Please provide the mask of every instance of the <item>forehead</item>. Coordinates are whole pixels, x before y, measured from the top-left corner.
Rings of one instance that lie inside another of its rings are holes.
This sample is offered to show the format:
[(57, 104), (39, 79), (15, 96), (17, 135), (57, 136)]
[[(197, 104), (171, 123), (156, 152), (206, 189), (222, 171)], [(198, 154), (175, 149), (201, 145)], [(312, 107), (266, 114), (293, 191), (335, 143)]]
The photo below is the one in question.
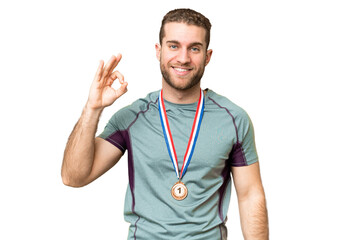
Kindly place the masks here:
[(206, 30), (202, 27), (197, 26), (184, 23), (170, 22), (171, 23), (166, 23), (164, 27), (164, 35), (163, 42), (166, 43), (166, 41), (177, 41), (184, 44), (189, 43), (198, 42), (203, 43), (204, 46), (206, 43)]

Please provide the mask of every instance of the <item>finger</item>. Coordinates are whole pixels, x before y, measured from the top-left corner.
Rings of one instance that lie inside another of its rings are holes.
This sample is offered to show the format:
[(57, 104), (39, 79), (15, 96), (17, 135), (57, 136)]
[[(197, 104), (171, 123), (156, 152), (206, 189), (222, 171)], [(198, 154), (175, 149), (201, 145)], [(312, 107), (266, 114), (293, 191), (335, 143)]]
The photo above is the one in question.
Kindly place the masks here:
[(102, 59), (99, 64), (98, 68), (96, 72), (94, 80), (96, 81), (100, 81), (102, 73), (103, 65), (104, 65), (104, 61)]
[(116, 61), (114, 63), (112, 67), (109, 71), (110, 72), (112, 72), (121, 60), (122, 59), (122, 55), (119, 53), (116, 57)]
[(121, 86), (120, 88), (116, 90), (116, 95), (118, 98), (124, 94), (128, 91), (127, 89), (128, 83), (124, 81), (121, 85)]
[(124, 81), (124, 76), (118, 71), (114, 71), (109, 78), (108, 83), (106, 84), (111, 85), (112, 85), (113, 82), (117, 79), (119, 79), (120, 84), (122, 84)]
[(110, 60), (107, 63), (103, 71), (103, 73), (102, 78), (106, 79), (111, 72), (110, 70), (115, 62), (116, 62), (116, 58), (115, 56), (111, 56)]

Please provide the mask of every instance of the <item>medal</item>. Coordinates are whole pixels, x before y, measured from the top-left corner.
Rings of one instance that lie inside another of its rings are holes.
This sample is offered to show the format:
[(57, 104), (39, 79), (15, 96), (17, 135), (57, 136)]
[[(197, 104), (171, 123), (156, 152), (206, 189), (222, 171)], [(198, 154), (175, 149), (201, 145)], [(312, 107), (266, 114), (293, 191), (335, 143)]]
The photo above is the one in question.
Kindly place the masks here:
[(182, 200), (187, 197), (188, 192), (187, 188), (181, 180), (185, 173), (188, 167), (192, 157), (199, 132), (204, 110), (204, 95), (202, 90), (200, 88), (200, 95), (194, 120), (191, 132), (186, 151), (184, 157), (183, 166), (180, 172), (178, 166), (178, 161), (173, 140), (167, 116), (164, 102), (163, 97), (163, 91), (161, 90), (159, 94), (159, 102), (158, 100), (160, 118), (165, 139), (169, 155), (173, 165), (178, 181), (172, 188), (171, 191), (172, 196), (177, 200)]
[(172, 187), (171, 192), (172, 195), (174, 199), (178, 200), (182, 200), (186, 198), (187, 194), (188, 191), (186, 186), (180, 181), (179, 181)]

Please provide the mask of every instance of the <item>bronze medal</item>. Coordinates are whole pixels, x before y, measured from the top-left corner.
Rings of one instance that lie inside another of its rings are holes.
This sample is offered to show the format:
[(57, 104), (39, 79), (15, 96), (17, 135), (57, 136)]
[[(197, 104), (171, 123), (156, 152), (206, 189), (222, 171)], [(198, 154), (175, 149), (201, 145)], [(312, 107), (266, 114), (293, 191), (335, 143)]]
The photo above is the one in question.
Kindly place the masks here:
[(171, 192), (172, 195), (174, 199), (178, 200), (182, 200), (186, 198), (188, 193), (187, 187), (180, 181), (179, 181), (172, 187)]
[(163, 90), (160, 91), (158, 105), (159, 103), (159, 111), (161, 123), (163, 130), (164, 135), (170, 158), (172, 163), (177, 177), (179, 181), (172, 187), (171, 192), (174, 199), (178, 200), (182, 200), (186, 198), (188, 194), (187, 188), (181, 180), (185, 173), (188, 167), (193, 154), (199, 131), (204, 110), (205, 101), (204, 100), (204, 93), (200, 88), (200, 94), (196, 112), (194, 120), (193, 125), (189, 139), (187, 149), (184, 156), (183, 165), (180, 172), (178, 166), (178, 161), (173, 140), (166, 112), (163, 96)]

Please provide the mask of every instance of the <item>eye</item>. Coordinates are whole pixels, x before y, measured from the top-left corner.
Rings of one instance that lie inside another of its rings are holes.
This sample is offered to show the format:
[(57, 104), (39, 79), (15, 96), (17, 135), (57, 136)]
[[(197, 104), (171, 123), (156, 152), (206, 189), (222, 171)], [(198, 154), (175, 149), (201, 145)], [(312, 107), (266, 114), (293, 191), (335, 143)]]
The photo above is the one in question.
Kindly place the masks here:
[(177, 49), (177, 46), (175, 45), (170, 45), (169, 48), (172, 49)]
[(195, 52), (199, 52), (200, 50), (201, 49), (197, 47), (193, 47), (192, 46), (191, 51)]

